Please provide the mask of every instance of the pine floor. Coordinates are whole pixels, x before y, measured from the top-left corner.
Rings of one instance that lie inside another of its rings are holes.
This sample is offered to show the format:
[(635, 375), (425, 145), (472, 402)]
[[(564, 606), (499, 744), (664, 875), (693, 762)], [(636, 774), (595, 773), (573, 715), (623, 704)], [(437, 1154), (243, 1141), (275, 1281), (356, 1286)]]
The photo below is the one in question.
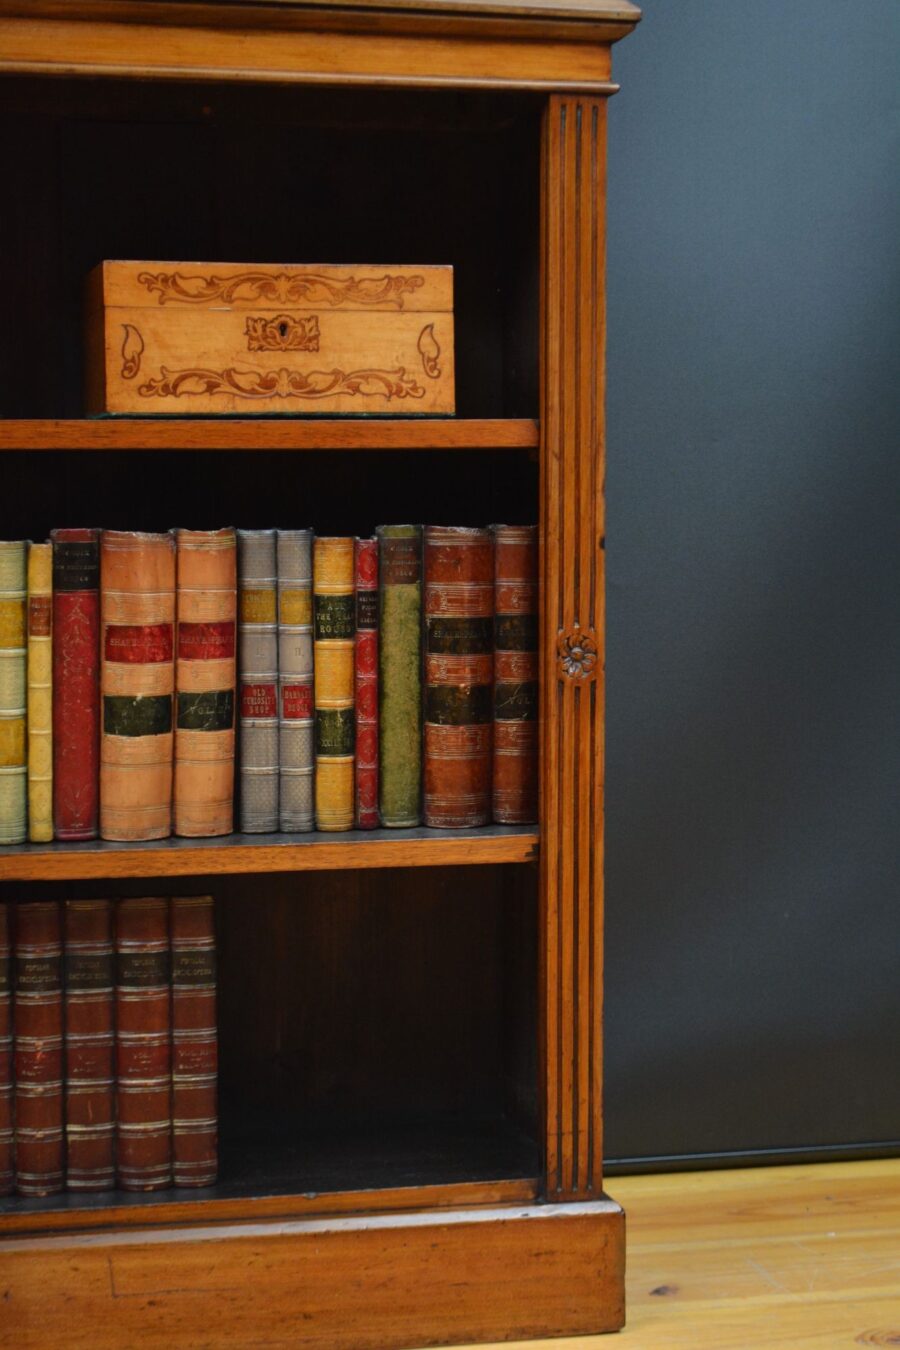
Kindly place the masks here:
[(628, 1213), (627, 1326), (620, 1336), (504, 1343), (503, 1350), (687, 1350), (833, 1350), (863, 1346), (900, 1346), (900, 1160), (889, 1160), (614, 1178), (608, 1189)]

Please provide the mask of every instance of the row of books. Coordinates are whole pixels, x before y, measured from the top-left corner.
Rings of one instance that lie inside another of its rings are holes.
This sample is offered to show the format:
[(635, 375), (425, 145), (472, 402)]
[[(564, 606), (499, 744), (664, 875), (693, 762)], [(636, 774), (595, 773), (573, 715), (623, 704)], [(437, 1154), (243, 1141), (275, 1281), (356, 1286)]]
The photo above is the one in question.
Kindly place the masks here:
[(236, 728), (239, 732), (239, 825), (245, 833), (418, 826), (457, 828), (537, 819), (537, 527), (380, 526), (371, 539), (315, 536), (312, 530), (177, 530), (153, 534), (87, 529), (56, 529), (47, 544), (0, 543), (0, 844), (96, 838), (124, 841), (226, 835), (234, 828)]
[(217, 1048), (214, 916), (212, 897), (22, 902), (0, 905), (0, 1193), (36, 1197), (64, 1191), (91, 1192), (118, 1187), (131, 1192), (210, 1185), (217, 1174)]

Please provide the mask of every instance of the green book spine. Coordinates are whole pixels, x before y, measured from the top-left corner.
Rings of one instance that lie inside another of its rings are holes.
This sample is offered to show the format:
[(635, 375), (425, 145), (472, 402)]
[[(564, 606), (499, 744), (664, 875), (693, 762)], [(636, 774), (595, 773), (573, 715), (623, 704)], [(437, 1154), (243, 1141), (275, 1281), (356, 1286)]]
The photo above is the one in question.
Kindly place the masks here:
[(379, 651), (379, 812), (383, 827), (414, 827), (421, 821), (422, 697), (422, 527), (415, 525), (396, 525), (377, 528), (380, 560), (379, 593), (380, 646)]

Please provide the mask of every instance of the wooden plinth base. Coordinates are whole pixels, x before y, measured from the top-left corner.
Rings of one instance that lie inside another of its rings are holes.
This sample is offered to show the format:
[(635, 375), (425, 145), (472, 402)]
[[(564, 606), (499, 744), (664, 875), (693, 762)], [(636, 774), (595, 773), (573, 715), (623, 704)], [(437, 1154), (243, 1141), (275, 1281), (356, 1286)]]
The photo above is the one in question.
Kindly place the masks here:
[(601, 1202), (499, 1207), (200, 1227), (124, 1229), (13, 1238), (0, 1242), (0, 1287), (4, 1292), (0, 1345), (26, 1350), (156, 1348), (212, 1346), (244, 1350), (251, 1345), (289, 1345), (311, 1350), (399, 1350), (406, 1347), (613, 1331), (624, 1322), (624, 1214), (612, 1200)]

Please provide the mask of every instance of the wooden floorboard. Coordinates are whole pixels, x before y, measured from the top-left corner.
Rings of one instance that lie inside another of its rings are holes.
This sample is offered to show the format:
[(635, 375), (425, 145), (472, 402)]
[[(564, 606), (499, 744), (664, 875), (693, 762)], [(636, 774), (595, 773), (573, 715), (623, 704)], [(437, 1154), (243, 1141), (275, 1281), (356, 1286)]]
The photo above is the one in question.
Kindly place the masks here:
[(598, 1336), (503, 1344), (505, 1350), (609, 1350), (616, 1345), (642, 1350), (834, 1350), (859, 1346), (900, 1346), (900, 1160), (889, 1160), (614, 1178), (608, 1188), (627, 1213), (627, 1325), (618, 1340)]

